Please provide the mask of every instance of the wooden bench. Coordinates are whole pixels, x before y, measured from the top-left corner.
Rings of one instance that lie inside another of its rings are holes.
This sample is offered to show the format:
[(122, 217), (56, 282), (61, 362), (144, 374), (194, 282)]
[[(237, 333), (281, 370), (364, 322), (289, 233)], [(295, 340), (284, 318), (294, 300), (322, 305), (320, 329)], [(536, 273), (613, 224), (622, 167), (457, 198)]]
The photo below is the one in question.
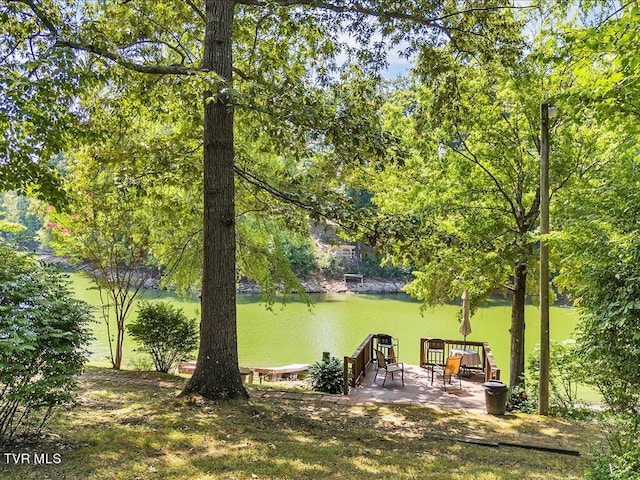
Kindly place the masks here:
[(260, 383), (262, 383), (263, 378), (270, 377), (271, 380), (277, 380), (284, 376), (290, 379), (297, 379), (297, 374), (308, 371), (310, 364), (291, 364), (280, 367), (251, 367), (251, 370), (258, 374)]
[(184, 362), (180, 362), (178, 369), (179, 374), (180, 373), (187, 374), (193, 374), (194, 371), (196, 367), (196, 362), (194, 361), (182, 361)]
[[(243, 378), (244, 383), (253, 383), (254, 377), (254, 373), (258, 373), (260, 384), (263, 379), (269, 378), (272, 380), (277, 380), (283, 377), (286, 377), (290, 379), (297, 379), (298, 373), (306, 372), (309, 368), (310, 364), (290, 364), (279, 367), (240, 367), (240, 373)], [(195, 371), (196, 365), (196, 361), (189, 361), (187, 362), (181, 362), (179, 365), (178, 372), (186, 374), (191, 374)]]
[(349, 282), (350, 281), (359, 281), (362, 285), (363, 281), (363, 275), (359, 274), (344, 274), (343, 276), (345, 283)]
[[(196, 361), (188, 361), (186, 362), (180, 362), (178, 369), (179, 373), (188, 374), (192, 375), (195, 370), (196, 366)], [(243, 379), (243, 383), (253, 383), (254, 372), (253, 369), (242, 367), (240, 367), (240, 374)]]

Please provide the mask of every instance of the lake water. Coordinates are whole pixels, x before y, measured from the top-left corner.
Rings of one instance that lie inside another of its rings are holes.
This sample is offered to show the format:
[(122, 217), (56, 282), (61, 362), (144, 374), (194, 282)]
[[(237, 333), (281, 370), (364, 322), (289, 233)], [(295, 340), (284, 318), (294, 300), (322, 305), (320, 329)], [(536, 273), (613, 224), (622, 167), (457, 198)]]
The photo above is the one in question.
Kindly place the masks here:
[[(323, 352), (327, 351), (339, 358), (351, 355), (369, 333), (387, 333), (399, 339), (399, 359), (409, 364), (419, 364), (419, 342), (421, 337), (462, 338), (458, 332), (460, 305), (446, 305), (421, 311), (419, 303), (402, 294), (389, 296), (349, 294), (314, 295), (314, 306), (310, 307), (300, 302), (274, 306), (269, 312), (256, 296), (239, 296), (238, 301), (238, 344), (240, 364), (246, 366), (275, 366), (293, 363), (313, 363), (321, 359)], [(508, 330), (510, 325), (510, 306), (508, 302), (495, 300), (478, 309), (471, 319), (472, 331), (467, 340), (489, 342), (504, 379), (508, 379), (510, 339)], [(574, 309), (555, 306), (550, 310), (551, 340), (561, 341), (570, 337), (575, 327), (578, 317)], [(170, 300), (183, 309), (188, 316), (199, 318), (199, 304), (197, 299), (185, 299), (169, 293), (153, 291), (144, 295), (147, 300)], [(526, 308), (526, 347), (528, 355), (539, 341), (539, 308), (529, 304)], [(108, 365), (108, 346), (104, 324), (100, 323), (93, 327), (98, 340), (92, 346), (92, 363)], [(77, 297), (99, 306), (98, 292), (90, 289), (89, 279), (74, 273), (72, 277)], [(128, 365), (137, 354), (132, 339), (125, 338), (124, 365)]]

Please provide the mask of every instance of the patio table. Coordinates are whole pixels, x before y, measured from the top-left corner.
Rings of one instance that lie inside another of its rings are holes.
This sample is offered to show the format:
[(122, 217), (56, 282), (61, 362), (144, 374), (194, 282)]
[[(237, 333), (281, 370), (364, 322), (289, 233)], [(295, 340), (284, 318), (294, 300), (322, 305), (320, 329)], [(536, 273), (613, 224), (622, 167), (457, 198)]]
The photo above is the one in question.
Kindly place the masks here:
[(451, 349), (450, 356), (458, 355), (462, 356), (461, 365), (466, 366), (470, 366), (481, 365), (481, 359), (479, 354), (477, 350), (465, 349)]

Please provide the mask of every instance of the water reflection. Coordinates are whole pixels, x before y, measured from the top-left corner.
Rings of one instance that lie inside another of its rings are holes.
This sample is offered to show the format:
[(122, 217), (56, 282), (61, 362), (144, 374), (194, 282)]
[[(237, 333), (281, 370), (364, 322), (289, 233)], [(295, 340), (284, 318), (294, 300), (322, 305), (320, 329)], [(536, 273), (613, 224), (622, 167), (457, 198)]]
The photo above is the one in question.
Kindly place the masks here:
[[(239, 295), (237, 308), (238, 322), (238, 344), (240, 363), (247, 366), (274, 366), (292, 363), (314, 363), (322, 358), (322, 353), (326, 351), (339, 358), (350, 355), (369, 333), (386, 333), (398, 338), (400, 343), (399, 358), (406, 363), (418, 364), (419, 358), (419, 341), (420, 337), (461, 338), (458, 332), (460, 305), (451, 304), (427, 309), (421, 312), (420, 304), (406, 295), (312, 294), (313, 303), (311, 307), (298, 298), (285, 305), (277, 303), (268, 311), (258, 295)], [(507, 300), (492, 299), (488, 304), (479, 307), (472, 318), (473, 331), (467, 338), (474, 341), (489, 341), (503, 378), (508, 378), (510, 340), (509, 331), (511, 310)], [(551, 307), (551, 338), (560, 341), (569, 338), (577, 322), (577, 313), (571, 308)], [(190, 316), (198, 319), (200, 308), (198, 296), (186, 298), (167, 292), (151, 291), (144, 296), (148, 300), (169, 300)], [(528, 356), (539, 341), (538, 308), (532, 305), (526, 305), (526, 347)], [(89, 289), (89, 280), (78, 274), (72, 274), (77, 296), (94, 305), (99, 305), (98, 292)], [(98, 341), (92, 346), (93, 360), (104, 360), (108, 350), (104, 325), (98, 323), (93, 327)], [(135, 355), (133, 342), (128, 337), (125, 341), (125, 365)]]

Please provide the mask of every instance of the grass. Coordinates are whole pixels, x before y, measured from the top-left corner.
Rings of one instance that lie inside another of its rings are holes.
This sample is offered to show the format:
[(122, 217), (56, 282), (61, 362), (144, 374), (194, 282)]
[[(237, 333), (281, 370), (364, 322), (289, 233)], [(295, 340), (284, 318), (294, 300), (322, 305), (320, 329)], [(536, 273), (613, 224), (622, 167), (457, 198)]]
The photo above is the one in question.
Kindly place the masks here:
[[(348, 479), (353, 480), (378, 478), (401, 479), (580, 479), (600, 433), (595, 422), (570, 422), (525, 415), (498, 417), (420, 407), (380, 404), (361, 406), (336, 403), (336, 397), (289, 392), (276, 397), (270, 389), (250, 390), (252, 397), (249, 402), (210, 402), (196, 397), (176, 398), (184, 381), (182, 377), (129, 371), (116, 371), (91, 367), (82, 379), (81, 406), (60, 415), (51, 424), (50, 432), (36, 445), (23, 445), (3, 449), (12, 453), (47, 453), (56, 465), (16, 465), (0, 455), (0, 479), (63, 479), (67, 480), (154, 479)], [(431, 433), (579, 449), (584, 455), (576, 457), (509, 447), (493, 448), (425, 437)]]

